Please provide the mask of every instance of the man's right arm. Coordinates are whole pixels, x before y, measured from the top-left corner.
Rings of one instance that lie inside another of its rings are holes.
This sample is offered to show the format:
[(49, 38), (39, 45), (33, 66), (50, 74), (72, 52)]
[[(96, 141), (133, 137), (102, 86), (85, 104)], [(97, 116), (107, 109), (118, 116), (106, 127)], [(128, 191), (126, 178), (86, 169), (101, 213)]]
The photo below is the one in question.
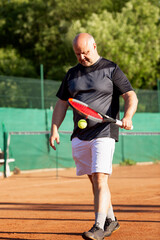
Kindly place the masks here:
[(65, 117), (68, 106), (68, 105), (67, 101), (63, 101), (59, 99), (57, 102), (53, 112), (52, 119), (51, 131), (50, 140), (50, 145), (55, 151), (56, 149), (55, 145), (55, 141), (56, 141), (58, 145), (60, 141), (59, 140), (59, 136), (58, 129), (63, 121)]

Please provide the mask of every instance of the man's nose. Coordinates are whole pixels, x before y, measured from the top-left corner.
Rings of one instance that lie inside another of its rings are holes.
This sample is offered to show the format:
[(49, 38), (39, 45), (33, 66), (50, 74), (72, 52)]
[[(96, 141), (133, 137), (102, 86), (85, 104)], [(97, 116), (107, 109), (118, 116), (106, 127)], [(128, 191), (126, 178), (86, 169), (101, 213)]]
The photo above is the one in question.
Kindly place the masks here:
[(84, 54), (80, 54), (80, 59), (83, 60), (84, 58)]

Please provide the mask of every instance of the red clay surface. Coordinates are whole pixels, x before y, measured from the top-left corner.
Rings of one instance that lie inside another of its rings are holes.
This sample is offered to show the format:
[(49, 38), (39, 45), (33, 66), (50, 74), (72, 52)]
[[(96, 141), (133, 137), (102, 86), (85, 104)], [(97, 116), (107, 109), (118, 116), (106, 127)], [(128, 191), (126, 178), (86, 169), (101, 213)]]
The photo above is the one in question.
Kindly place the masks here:
[[(70, 169), (66, 170), (59, 170), (59, 177), (57, 180), (55, 171), (32, 173), (25, 173), (18, 175), (14, 175), (6, 179), (1, 178), (0, 181), (1, 190), (0, 195), (0, 239), (22, 240), (78, 240), (82, 239), (81, 234), (84, 231), (89, 230), (94, 223), (94, 217), (92, 191), (90, 183), (86, 176), (80, 177), (76, 177), (75, 173), (75, 169)], [(108, 239), (113, 240), (160, 240), (160, 197), (159, 193), (160, 187), (160, 164), (152, 164), (154, 165), (132, 166), (121, 167), (116, 165), (113, 169), (113, 173), (110, 179), (110, 186), (115, 214), (119, 221), (121, 228), (116, 232), (111, 235)]]

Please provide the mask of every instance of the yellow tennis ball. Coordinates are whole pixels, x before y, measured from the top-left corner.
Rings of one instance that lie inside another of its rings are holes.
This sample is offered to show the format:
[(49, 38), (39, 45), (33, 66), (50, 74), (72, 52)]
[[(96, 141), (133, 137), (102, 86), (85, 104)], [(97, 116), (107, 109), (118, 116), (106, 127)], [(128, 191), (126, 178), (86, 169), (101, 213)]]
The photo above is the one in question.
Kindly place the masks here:
[(83, 129), (87, 127), (87, 123), (85, 119), (82, 119), (78, 121), (78, 127), (81, 129)]

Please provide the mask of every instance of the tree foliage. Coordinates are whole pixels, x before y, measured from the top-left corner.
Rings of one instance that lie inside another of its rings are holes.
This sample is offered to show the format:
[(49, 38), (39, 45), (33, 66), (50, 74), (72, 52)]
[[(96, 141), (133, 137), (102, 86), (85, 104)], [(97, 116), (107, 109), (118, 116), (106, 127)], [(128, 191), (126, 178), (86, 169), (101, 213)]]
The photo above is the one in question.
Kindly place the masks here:
[[(61, 80), (69, 67), (75, 64), (76, 60), (72, 48), (72, 41), (76, 34), (80, 32), (88, 32), (93, 35), (97, 43), (99, 53), (103, 56), (116, 62), (126, 74), (135, 88), (155, 88), (156, 84), (156, 80), (159, 76), (159, 41), (160, 37), (159, 8), (158, 1), (154, 0), (96, 0), (47, 0), (12, 0), (8, 1), (2, 0), (0, 4), (0, 74), (34, 77), (39, 75), (39, 67), (42, 62), (44, 64), (45, 78), (57, 80)], [(13, 60), (15, 66), (10, 68)], [(8, 68), (6, 63), (8, 61)]]
[(12, 73), (13, 76), (17, 76), (15, 75), (26, 77), (29, 75), (30, 75), (33, 77), (38, 77), (38, 76), (32, 63), (31, 60), (28, 59), (20, 56), (16, 49), (6, 48), (4, 49), (0, 49), (0, 57), (1, 55), (0, 62), (0, 75), (5, 75), (9, 76)]
[(117, 13), (115, 18), (113, 18), (112, 14), (105, 10), (100, 14), (93, 14), (88, 20), (86, 24), (84, 21), (74, 21), (71, 26), (67, 34), (68, 38), (70, 39), (79, 32), (88, 32), (92, 34), (95, 38), (98, 46), (99, 53), (103, 56), (116, 62), (122, 69), (126, 74), (131, 81), (134, 87), (139, 88), (154, 88), (157, 83), (156, 79), (159, 73), (157, 69), (159, 58), (159, 44), (160, 34), (158, 22), (159, 16), (159, 12), (158, 8), (146, 1), (140, 0), (132, 0), (126, 4), (126, 7), (122, 9), (122, 13)]

